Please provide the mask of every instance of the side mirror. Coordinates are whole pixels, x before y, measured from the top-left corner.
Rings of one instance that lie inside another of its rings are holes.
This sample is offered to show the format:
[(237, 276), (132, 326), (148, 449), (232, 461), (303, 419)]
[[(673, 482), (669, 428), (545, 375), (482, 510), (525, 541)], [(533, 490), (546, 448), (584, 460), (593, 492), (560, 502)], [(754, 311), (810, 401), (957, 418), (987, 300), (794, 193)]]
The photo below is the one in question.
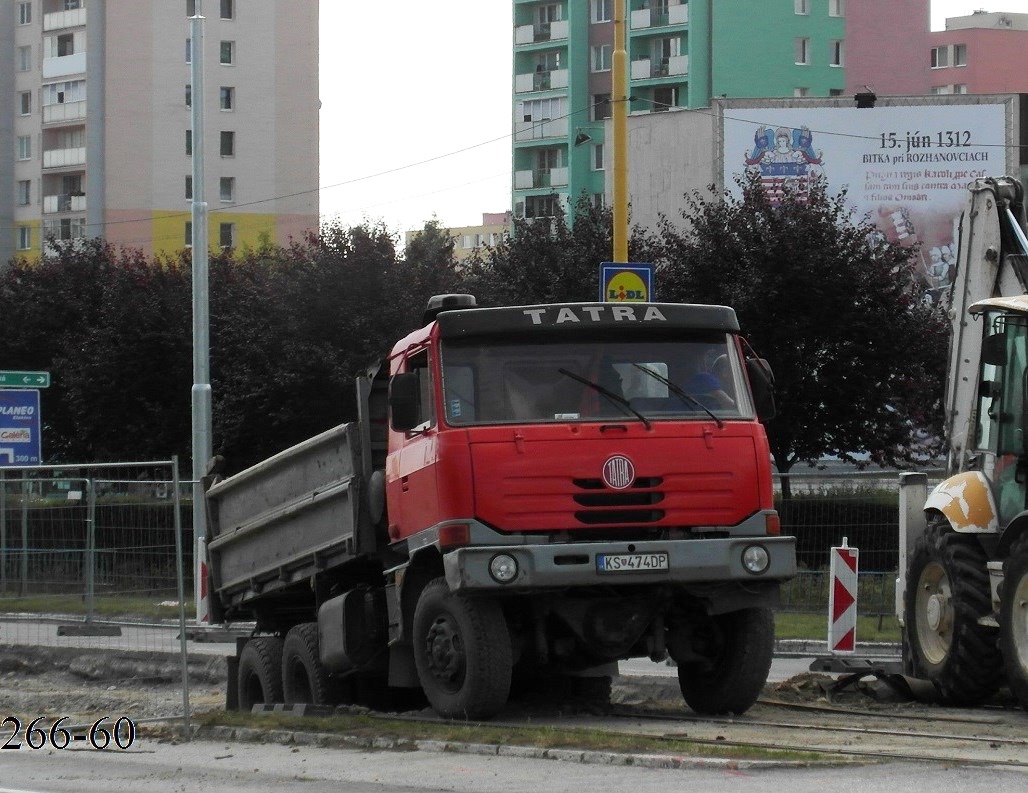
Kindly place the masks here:
[(999, 367), (1004, 366), (1006, 362), (1006, 336), (1000, 332), (987, 337), (983, 340), (982, 353), (982, 361), (987, 364)]
[(395, 374), (389, 381), (388, 394), (388, 400), (390, 411), (390, 423), (393, 430), (403, 432), (411, 430), (420, 423), (419, 399), (420, 393), (419, 375), (415, 372)]
[(750, 382), (757, 414), (759, 420), (765, 422), (774, 418), (776, 414), (776, 409), (774, 397), (774, 376), (770, 366), (766, 360), (761, 358), (746, 358), (746, 371)]

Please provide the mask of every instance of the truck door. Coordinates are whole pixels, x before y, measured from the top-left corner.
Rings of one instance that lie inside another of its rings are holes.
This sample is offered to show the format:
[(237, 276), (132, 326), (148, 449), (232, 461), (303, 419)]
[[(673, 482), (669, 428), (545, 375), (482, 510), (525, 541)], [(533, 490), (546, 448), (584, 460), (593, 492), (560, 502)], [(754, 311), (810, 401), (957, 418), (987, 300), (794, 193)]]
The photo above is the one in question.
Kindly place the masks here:
[(1025, 443), (1026, 393), (1028, 382), (1028, 318), (1020, 316), (994, 317), (983, 345), (981, 385), (979, 389), (979, 448), (995, 448), (995, 463), (994, 482), (1000, 525), (1005, 525), (1026, 508), (1026, 481), (1028, 477), (1028, 448)]
[(406, 432), (391, 431), (390, 452), (387, 459), (387, 498), (390, 540), (396, 541), (438, 522), (438, 499), (436, 473), (438, 429), (434, 417), (434, 390), (430, 354), (426, 348), (407, 353), (399, 371), (417, 374), (419, 383), (418, 425)]

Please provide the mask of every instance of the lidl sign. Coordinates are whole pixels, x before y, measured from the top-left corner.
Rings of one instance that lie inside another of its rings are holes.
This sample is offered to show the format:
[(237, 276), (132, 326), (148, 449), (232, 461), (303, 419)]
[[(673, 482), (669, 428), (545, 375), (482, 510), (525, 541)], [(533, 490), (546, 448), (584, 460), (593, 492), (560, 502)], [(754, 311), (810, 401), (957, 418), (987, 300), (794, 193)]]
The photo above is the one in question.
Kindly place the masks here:
[(627, 263), (602, 263), (600, 267), (600, 302), (653, 302), (655, 297), (653, 288), (654, 268), (652, 264)]

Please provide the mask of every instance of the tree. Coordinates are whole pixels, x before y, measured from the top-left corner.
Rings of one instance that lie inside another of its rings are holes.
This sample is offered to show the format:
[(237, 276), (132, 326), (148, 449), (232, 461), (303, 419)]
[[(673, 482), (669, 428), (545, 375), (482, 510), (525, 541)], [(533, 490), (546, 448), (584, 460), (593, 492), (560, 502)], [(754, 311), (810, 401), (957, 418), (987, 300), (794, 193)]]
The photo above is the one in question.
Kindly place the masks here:
[(780, 200), (772, 200), (757, 179), (739, 180), (741, 194), (686, 196), (687, 231), (680, 231), (665, 218), (662, 224), (663, 263), (658, 275), (663, 297), (682, 302), (720, 303), (734, 307), (751, 344), (773, 365), (779, 414), (766, 428), (777, 469), (784, 474), (799, 462), (813, 463), (826, 454), (859, 464), (864, 453), (878, 465), (908, 465), (926, 450), (922, 439), (940, 435), (948, 323), (942, 310), (929, 304), (915, 278), (909, 251), (883, 240), (868, 221), (854, 218), (843, 192), (830, 197), (819, 183), (806, 194), (789, 193)]

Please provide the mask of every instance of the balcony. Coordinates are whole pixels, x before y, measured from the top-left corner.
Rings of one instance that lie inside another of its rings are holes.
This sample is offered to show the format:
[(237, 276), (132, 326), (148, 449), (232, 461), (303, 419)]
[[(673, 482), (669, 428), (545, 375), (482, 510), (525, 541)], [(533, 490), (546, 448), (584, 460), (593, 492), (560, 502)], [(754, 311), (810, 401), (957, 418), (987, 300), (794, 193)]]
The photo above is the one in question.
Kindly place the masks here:
[(681, 76), (688, 74), (688, 55), (682, 55), (659, 60), (643, 59), (631, 61), (631, 80), (644, 80), (654, 78)]
[(86, 198), (84, 194), (60, 194), (44, 196), (43, 201), (43, 212), (47, 214), (70, 212), (86, 212)]
[(649, 8), (639, 9), (631, 12), (630, 23), (631, 29), (638, 30), (671, 25), (679, 25), (688, 24), (688, 3), (680, 3), (667, 6), (666, 10), (662, 11), (657, 8)]
[(515, 79), (515, 93), (522, 93), (560, 89), (566, 89), (568, 85), (568, 70), (562, 70), (546, 71), (523, 74), (516, 74)]
[(76, 9), (45, 14), (43, 20), (43, 28), (44, 32), (52, 31), (72, 27), (86, 26), (86, 8)]
[(44, 58), (42, 68), (43, 78), (55, 78), (86, 73), (86, 52), (81, 52), (69, 55)]
[(85, 147), (78, 147), (74, 148), (54, 149), (43, 152), (43, 168), (58, 168), (72, 166), (80, 166), (86, 164), (86, 151)]
[(568, 39), (569, 29), (567, 21), (556, 21), (549, 23), (534, 25), (520, 25), (515, 28), (515, 45), (523, 45)]
[(568, 167), (557, 168), (515, 171), (515, 189), (529, 189), (564, 186), (568, 186)]
[(564, 119), (519, 122), (515, 122), (515, 142), (528, 141), (549, 138), (566, 138), (568, 134), (568, 119)]
[(42, 108), (43, 114), (43, 123), (55, 123), (80, 120), (86, 118), (86, 100), (80, 100), (71, 102), (46, 105)]

